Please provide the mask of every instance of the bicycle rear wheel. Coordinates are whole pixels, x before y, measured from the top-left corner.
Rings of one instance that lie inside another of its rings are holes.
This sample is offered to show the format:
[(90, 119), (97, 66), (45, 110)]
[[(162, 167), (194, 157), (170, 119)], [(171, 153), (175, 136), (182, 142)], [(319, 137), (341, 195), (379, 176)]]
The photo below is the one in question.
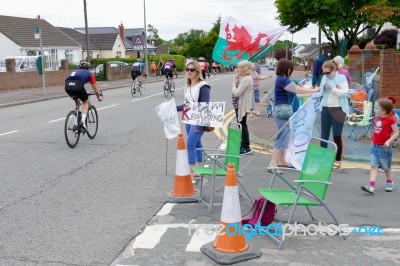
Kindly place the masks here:
[(134, 80), (131, 85), (131, 93), (134, 98), (136, 94), (136, 88), (137, 84), (136, 86), (136, 80)]
[(170, 88), (169, 89), (171, 96), (174, 96), (175, 88), (175, 84), (173, 83), (174, 84), (170, 84)]
[(170, 85), (169, 84), (168, 80), (167, 80), (164, 85), (164, 95), (167, 99), (168, 98), (169, 88)]
[(138, 90), (141, 96), (142, 94), (143, 96), (145, 89), (145, 87), (143, 83), (141, 83), (140, 85), (139, 83)]
[(79, 140), (80, 136), (80, 132), (78, 129), (78, 123), (77, 116), (75, 111), (70, 111), (67, 115), (65, 122), (64, 133), (67, 144), (70, 148), (74, 148), (77, 144)]
[(97, 133), (98, 129), (98, 114), (96, 109), (95, 106), (91, 105), (90, 105), (86, 120), (87, 134), (90, 139), (94, 139)]

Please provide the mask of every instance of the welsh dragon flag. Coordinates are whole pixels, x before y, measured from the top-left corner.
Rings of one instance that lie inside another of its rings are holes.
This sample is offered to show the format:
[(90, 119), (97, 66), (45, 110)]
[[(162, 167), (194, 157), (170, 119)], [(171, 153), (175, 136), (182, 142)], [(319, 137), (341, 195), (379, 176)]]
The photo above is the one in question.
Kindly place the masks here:
[(224, 65), (236, 64), (242, 60), (256, 61), (267, 53), (269, 49), (273, 46), (280, 37), (289, 27), (283, 27), (266, 32), (262, 32), (255, 30), (248, 26), (244, 26), (241, 22), (229, 16), (223, 19), (221, 22), (219, 37), (213, 51), (213, 60)]

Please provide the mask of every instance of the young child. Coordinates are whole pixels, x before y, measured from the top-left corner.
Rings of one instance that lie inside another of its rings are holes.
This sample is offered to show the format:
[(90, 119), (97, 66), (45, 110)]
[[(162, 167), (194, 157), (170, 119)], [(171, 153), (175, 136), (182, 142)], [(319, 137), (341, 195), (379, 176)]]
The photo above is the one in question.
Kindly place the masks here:
[(376, 102), (374, 110), (375, 114), (374, 122), (374, 129), (370, 151), (371, 169), (369, 185), (362, 186), (361, 189), (373, 195), (375, 186), (378, 167), (380, 165), (386, 176), (386, 186), (385, 191), (390, 192), (393, 190), (393, 184), (391, 170), (392, 152), (391, 143), (397, 138), (399, 134), (396, 121), (391, 114), (393, 109), (393, 103), (388, 99), (380, 99)]

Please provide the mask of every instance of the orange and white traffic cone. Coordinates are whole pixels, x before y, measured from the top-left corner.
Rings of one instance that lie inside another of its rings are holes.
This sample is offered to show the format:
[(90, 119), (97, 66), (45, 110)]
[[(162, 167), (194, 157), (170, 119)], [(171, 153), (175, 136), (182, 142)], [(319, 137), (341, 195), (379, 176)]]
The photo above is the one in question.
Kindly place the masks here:
[(191, 173), (188, 161), (187, 153), (184, 139), (182, 132), (178, 136), (177, 152), (176, 163), (176, 171), (174, 187), (173, 191), (167, 195), (167, 202), (179, 203), (182, 202), (199, 202), (200, 198), (199, 197), (199, 193), (195, 190), (193, 185)]
[(236, 174), (234, 170), (234, 165), (230, 163), (227, 170), (225, 186), (222, 209), (220, 224), (224, 227), (217, 236), (214, 243), (211, 242), (202, 246), (200, 250), (209, 257), (219, 264), (231, 264), (250, 259), (261, 257), (261, 251), (256, 251), (251, 248), (249, 244), (246, 243), (245, 236), (242, 231), (242, 219), (239, 198), (239, 193), (237, 183)]

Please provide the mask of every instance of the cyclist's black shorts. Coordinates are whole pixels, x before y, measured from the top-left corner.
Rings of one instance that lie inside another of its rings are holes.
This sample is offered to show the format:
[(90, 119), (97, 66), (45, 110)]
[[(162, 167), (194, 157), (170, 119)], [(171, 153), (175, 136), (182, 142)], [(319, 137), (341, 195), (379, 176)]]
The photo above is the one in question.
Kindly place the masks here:
[(164, 70), (164, 76), (168, 76), (169, 78), (173, 78), (173, 74), (172, 70)]
[(132, 70), (131, 73), (132, 78), (134, 81), (137, 77), (142, 75), (141, 71), (139, 70)]
[(65, 83), (65, 90), (68, 95), (72, 98), (77, 97), (82, 101), (84, 102), (84, 101), (88, 100), (88, 94), (86, 90), (85, 89), (83, 81), (79, 80), (67, 80)]

